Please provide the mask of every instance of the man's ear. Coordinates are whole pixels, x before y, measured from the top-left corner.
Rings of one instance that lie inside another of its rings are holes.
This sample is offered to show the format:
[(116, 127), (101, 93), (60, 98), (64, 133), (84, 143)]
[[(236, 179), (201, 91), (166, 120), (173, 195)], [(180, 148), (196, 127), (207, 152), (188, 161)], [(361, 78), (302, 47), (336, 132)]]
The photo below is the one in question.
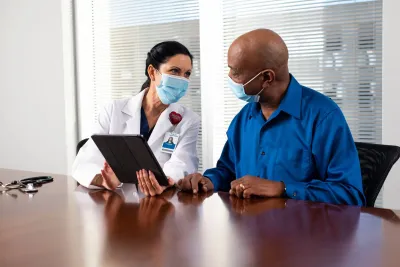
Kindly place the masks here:
[(267, 70), (262, 74), (263, 80), (263, 88), (268, 88), (272, 83), (275, 79), (275, 72), (272, 70)]
[(268, 82), (270, 85), (275, 79), (275, 72), (272, 70), (269, 69), (264, 72), (263, 71), (263, 76), (264, 82)]

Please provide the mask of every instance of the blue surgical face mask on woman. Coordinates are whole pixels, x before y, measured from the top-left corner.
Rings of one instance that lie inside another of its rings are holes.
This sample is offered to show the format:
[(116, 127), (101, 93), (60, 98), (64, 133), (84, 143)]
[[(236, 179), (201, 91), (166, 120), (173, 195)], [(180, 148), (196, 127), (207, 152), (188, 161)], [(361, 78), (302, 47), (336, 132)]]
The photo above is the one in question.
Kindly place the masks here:
[(162, 75), (160, 84), (156, 87), (157, 93), (159, 97), (161, 102), (166, 105), (169, 105), (177, 102), (185, 95), (189, 85), (189, 80), (185, 78), (178, 76), (171, 75), (163, 73), (160, 74)]
[(259, 96), (264, 89), (263, 87), (256, 95), (248, 95), (245, 93), (245, 89), (244, 87), (255, 79), (261, 74), (265, 72), (265, 70), (261, 72), (260, 72), (246, 83), (245, 84), (241, 84), (234, 82), (228, 75), (228, 86), (233, 92), (236, 96), (238, 98), (244, 101), (249, 102), (258, 102), (259, 100)]

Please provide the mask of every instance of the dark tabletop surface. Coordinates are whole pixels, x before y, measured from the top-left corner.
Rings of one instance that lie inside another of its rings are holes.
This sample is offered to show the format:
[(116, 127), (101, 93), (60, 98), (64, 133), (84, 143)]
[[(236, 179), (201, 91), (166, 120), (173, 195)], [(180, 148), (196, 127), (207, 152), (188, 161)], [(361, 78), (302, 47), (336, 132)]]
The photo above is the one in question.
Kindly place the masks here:
[[(400, 213), (391, 210), (333, 205), (281, 199), (254, 199), (244, 200), (221, 193), (193, 195), (172, 190), (166, 191), (161, 197), (145, 198), (136, 192), (135, 187), (127, 185), (115, 192), (97, 190), (89, 191), (81, 187), (67, 186), (69, 177), (54, 175), (54, 183), (43, 185), (39, 192), (32, 196), (13, 190), (0, 194), (0, 266), (175, 266), (274, 266), (313, 267), (400, 266)], [(0, 169), (0, 181), (4, 182), (36, 175), (32, 173)]]

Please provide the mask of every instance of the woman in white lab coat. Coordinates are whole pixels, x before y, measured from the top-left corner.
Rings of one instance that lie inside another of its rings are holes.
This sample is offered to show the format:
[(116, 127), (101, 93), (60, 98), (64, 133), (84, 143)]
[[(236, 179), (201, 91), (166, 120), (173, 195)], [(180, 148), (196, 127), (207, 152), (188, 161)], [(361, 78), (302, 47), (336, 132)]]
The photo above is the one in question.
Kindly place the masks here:
[[(177, 104), (178, 100), (184, 96), (188, 88), (192, 67), (193, 57), (185, 46), (176, 41), (169, 41), (158, 44), (150, 50), (147, 56), (145, 73), (148, 80), (143, 84), (141, 92), (133, 97), (114, 101), (105, 107), (99, 114), (98, 120), (92, 134), (140, 134), (144, 136), (158, 161), (169, 179), (170, 186), (187, 174), (196, 172), (198, 167), (198, 160), (196, 146), (200, 123), (199, 116), (184, 106)], [(82, 185), (88, 188), (96, 188), (101, 187), (112, 190), (116, 188), (120, 183), (93, 141), (90, 139), (80, 150), (73, 165), (72, 176)], [(137, 173), (140, 190), (147, 195), (155, 195), (161, 193), (166, 189), (158, 184), (153, 174), (145, 169)], [(164, 141), (173, 138), (176, 147), (163, 148)]]

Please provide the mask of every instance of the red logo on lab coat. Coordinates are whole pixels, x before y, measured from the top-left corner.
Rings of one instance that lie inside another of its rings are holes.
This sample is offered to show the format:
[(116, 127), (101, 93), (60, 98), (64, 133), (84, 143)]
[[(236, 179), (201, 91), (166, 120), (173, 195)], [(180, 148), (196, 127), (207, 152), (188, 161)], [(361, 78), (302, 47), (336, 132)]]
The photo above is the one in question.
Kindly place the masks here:
[(172, 111), (169, 115), (170, 122), (174, 125), (176, 125), (180, 123), (182, 119), (182, 117), (179, 113), (173, 112)]

